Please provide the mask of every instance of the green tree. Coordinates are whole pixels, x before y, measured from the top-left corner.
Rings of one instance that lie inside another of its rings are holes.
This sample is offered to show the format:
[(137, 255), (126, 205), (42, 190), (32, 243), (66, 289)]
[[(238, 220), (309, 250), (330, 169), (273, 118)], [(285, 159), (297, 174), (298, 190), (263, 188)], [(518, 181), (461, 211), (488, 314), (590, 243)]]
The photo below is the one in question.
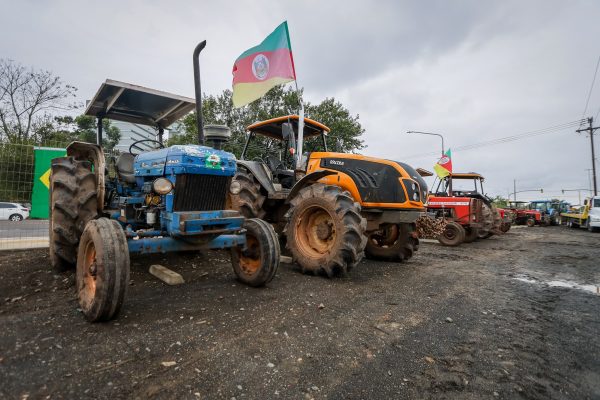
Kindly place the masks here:
[[(219, 95), (203, 95), (203, 115), (205, 125), (212, 124), (221, 124), (226, 125), (232, 130), (232, 137), (225, 148), (238, 156), (241, 154), (246, 138), (246, 127), (254, 122), (291, 114), (297, 114), (299, 109), (299, 100), (296, 91), (289, 87), (285, 89), (280, 86), (269, 91), (266, 95), (245, 107), (237, 109), (233, 107), (231, 90), (225, 90)], [(344, 106), (333, 98), (329, 98), (316, 105), (305, 103), (305, 115), (330, 127), (332, 131), (326, 140), (330, 149), (336, 149), (336, 141), (340, 140), (342, 151), (349, 152), (359, 150), (365, 147), (360, 137), (364, 131), (359, 121), (359, 116), (352, 116)], [(184, 133), (169, 139), (169, 145), (178, 144), (188, 144), (197, 142), (196, 113), (190, 113), (181, 120)], [(259, 137), (249, 158), (259, 154), (259, 149), (271, 146), (271, 140)], [(315, 138), (307, 141), (305, 147), (307, 151), (319, 149), (321, 145), (320, 141)]]
[(497, 207), (500, 208), (507, 208), (508, 206), (509, 199), (505, 198), (500, 195), (496, 195), (492, 200), (493, 204)]
[[(56, 146), (64, 146), (73, 141), (96, 142), (97, 128), (95, 117), (84, 115), (80, 115), (74, 118), (70, 116), (61, 116), (51, 119), (47, 119), (37, 126), (33, 135), (37, 143), (41, 143), (52, 144)], [(120, 141), (121, 134), (119, 129), (111, 124), (110, 120), (104, 118), (103, 123), (103, 147), (108, 150), (113, 149), (115, 145)]]
[(0, 137), (8, 138), (11, 142), (20, 143), (26, 142), (31, 139), (31, 133), (37, 129), (47, 129), (48, 112), (71, 110), (79, 106), (71, 102), (74, 98), (77, 89), (70, 85), (66, 84), (57, 76), (48, 71), (29, 68), (11, 60), (0, 59)]

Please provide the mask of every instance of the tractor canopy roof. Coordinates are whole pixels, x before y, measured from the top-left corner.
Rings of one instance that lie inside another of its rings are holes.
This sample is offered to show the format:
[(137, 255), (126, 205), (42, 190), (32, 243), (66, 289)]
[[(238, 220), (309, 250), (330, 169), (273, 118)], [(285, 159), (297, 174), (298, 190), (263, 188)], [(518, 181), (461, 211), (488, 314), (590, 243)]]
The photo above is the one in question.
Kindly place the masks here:
[[(286, 116), (278, 117), (254, 123), (246, 128), (248, 131), (260, 135), (266, 136), (274, 139), (283, 140), (282, 125), (287, 122), (291, 123), (295, 132), (297, 133), (299, 116), (297, 115), (290, 115)], [(308, 118), (304, 118), (304, 138), (308, 138), (330, 132), (330, 128), (318, 122)]]
[(448, 177), (448, 178), (457, 179), (479, 179), (483, 181), (485, 178), (481, 175), (477, 173), (471, 172), (467, 173), (451, 173)]
[(190, 98), (122, 82), (107, 79), (101, 86), (93, 98), (87, 105), (85, 115), (152, 126), (166, 128), (195, 108), (195, 100)]

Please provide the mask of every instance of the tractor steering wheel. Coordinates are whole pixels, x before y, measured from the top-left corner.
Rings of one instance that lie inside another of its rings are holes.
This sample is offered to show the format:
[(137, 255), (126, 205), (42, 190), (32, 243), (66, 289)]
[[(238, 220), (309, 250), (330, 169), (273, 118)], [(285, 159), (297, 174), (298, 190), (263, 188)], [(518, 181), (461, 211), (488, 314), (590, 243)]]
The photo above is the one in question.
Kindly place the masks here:
[[(130, 145), (129, 149), (129, 153), (135, 156), (139, 155), (147, 150), (140, 146), (140, 144), (145, 142), (157, 144), (158, 145), (157, 149), (162, 149), (166, 147), (160, 142), (156, 140), (150, 139), (143, 139), (141, 140), (136, 141)], [(134, 149), (140, 150), (138, 151), (140, 152), (134, 153)]]

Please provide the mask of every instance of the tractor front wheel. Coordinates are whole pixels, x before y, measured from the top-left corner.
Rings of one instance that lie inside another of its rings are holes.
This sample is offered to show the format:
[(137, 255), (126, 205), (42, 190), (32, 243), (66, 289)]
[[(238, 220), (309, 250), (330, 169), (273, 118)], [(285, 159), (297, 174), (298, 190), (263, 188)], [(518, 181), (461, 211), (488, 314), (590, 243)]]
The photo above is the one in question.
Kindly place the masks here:
[(443, 245), (448, 246), (456, 246), (461, 244), (464, 240), (466, 235), (465, 230), (462, 225), (456, 222), (452, 221), (448, 222), (443, 233), (437, 238)]
[(532, 218), (528, 218), (526, 222), (526, 225), (529, 227), (534, 227), (536, 223), (535, 221), (536, 220)]
[(79, 303), (83, 313), (88, 320), (92, 322), (109, 320), (117, 316), (124, 301), (129, 282), (130, 270), (129, 252), (126, 238), (123, 230), (118, 222), (104, 217), (88, 222), (85, 228), (79, 244), (77, 263), (76, 279)]
[(416, 251), (419, 243), (416, 237), (414, 224), (403, 223), (401, 224), (386, 224), (376, 231), (369, 234), (365, 251), (367, 258), (380, 260), (401, 262), (407, 260), (413, 256), (414, 251)]
[(500, 226), (500, 228), (501, 232), (505, 233), (509, 231), (511, 227), (511, 223), (509, 222), (503, 222)]
[(361, 209), (359, 204), (355, 202), (349, 193), (337, 186), (315, 183), (300, 190), (297, 196), (292, 199), (290, 208), (286, 215), (287, 223), (284, 231), (287, 238), (287, 246), (296, 262), (300, 265), (303, 272), (308, 273), (324, 273), (329, 277), (344, 274), (359, 263), (363, 257), (367, 239), (365, 235), (366, 221), (360, 214)]
[(242, 282), (253, 287), (258, 287), (263, 286), (272, 280), (276, 273), (280, 262), (280, 248), (278, 238), (272, 226), (263, 220), (255, 219), (247, 219), (244, 223), (243, 227), (246, 231), (246, 244), (243, 248), (237, 247), (231, 249), (231, 259), (234, 272), (237, 278)]

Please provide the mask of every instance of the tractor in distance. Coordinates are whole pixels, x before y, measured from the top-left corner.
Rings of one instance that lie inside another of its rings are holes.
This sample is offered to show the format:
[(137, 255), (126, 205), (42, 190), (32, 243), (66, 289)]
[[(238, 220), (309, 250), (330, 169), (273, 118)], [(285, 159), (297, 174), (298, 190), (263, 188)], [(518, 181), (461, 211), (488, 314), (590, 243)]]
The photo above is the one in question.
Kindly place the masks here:
[(568, 203), (563, 201), (551, 200), (536, 200), (530, 202), (529, 207), (532, 210), (536, 210), (540, 212), (542, 216), (542, 220), (545, 225), (559, 225), (561, 218), (560, 218), (562, 213), (568, 211)]
[[(221, 150), (219, 145), (230, 133), (226, 126), (202, 126), (198, 57), (206, 42), (201, 42), (194, 51), (194, 65), (196, 92), (196, 100), (108, 79), (89, 103), (84, 114), (98, 118), (97, 144), (74, 142), (67, 147), (67, 156), (52, 160), (50, 183), (50, 259), (54, 268), (61, 271), (76, 265), (76, 284), (80, 308), (89, 321), (109, 320), (119, 313), (129, 285), (130, 255), (218, 249), (229, 250), (234, 272), (240, 280), (251, 286), (262, 286), (273, 278), (279, 265), (280, 249), (276, 234), (270, 225), (258, 219), (245, 219), (239, 212), (224, 209), (231, 180), (236, 171), (236, 160), (233, 154)], [(111, 157), (107, 166), (102, 146), (102, 118), (131, 122), (158, 128), (158, 140), (144, 139), (136, 141), (115, 159)], [(199, 145), (162, 146), (163, 129), (195, 108), (198, 114)], [(204, 146), (204, 131), (207, 139), (215, 140), (217, 148)], [(148, 147), (158, 148), (148, 151)]]
[(429, 195), (427, 205), (428, 212), (444, 217), (448, 222), (443, 234), (438, 238), (442, 244), (454, 246), (464, 242), (468, 243), (480, 238), (487, 238), (494, 234), (501, 234), (502, 218), (499, 211), (492, 202), (490, 198), (484, 195), (483, 186), (484, 177), (479, 174), (471, 172), (472, 173), (453, 173), (439, 180), (435, 190)]
[(365, 252), (367, 257), (399, 262), (409, 259), (418, 248), (418, 240), (415, 230), (415, 221), (423, 212), (427, 189), (426, 183), (412, 167), (402, 162), (344, 153), (328, 151), (326, 138), (331, 128), (308, 118), (301, 119), (296, 115), (289, 115), (254, 123), (247, 128), (247, 138), (230, 191), (233, 208), (239, 210), (247, 217), (260, 217), (273, 224), (281, 235), (294, 260), (305, 273), (323, 273), (330, 277), (345, 273), (359, 263)]
[(531, 210), (529, 207), (529, 202), (523, 201), (509, 201), (508, 204), (512, 214), (512, 218), (513, 224), (518, 225), (527, 225), (528, 227), (532, 227), (536, 225), (542, 225), (543, 221), (541, 212), (537, 210)]

